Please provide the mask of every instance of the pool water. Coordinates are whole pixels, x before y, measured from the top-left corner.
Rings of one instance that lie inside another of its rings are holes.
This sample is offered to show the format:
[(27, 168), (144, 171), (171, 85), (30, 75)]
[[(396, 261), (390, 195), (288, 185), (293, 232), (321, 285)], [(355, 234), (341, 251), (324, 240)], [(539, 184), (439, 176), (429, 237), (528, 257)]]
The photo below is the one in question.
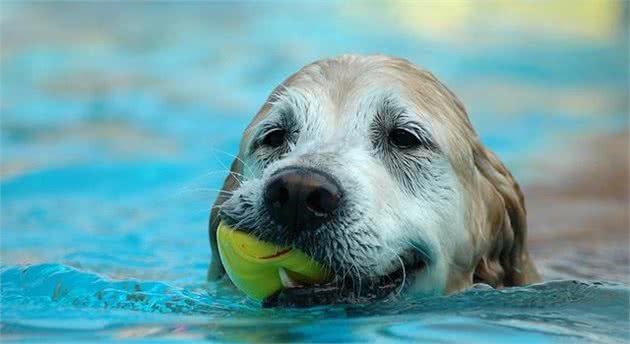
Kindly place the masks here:
[(359, 342), (381, 340), (458, 342), (477, 343), (500, 342), (555, 342), (583, 340), (590, 342), (623, 342), (627, 337), (628, 306), (625, 302), (630, 295), (627, 287), (619, 284), (598, 282), (558, 281), (527, 287), (500, 290), (479, 286), (454, 296), (418, 299), (403, 297), (397, 300), (360, 306), (336, 306), (318, 307), (308, 310), (280, 309), (261, 309), (258, 305), (244, 299), (224, 284), (177, 286), (173, 283), (132, 280), (110, 280), (96, 274), (82, 271), (60, 264), (41, 264), (23, 268), (8, 268), (3, 271), (3, 303), (13, 305), (3, 311), (3, 331), (7, 339), (45, 337), (52, 341), (69, 340), (144, 338), (226, 341)]
[[(582, 257), (559, 260), (530, 244), (547, 282), (532, 286), (496, 290), (480, 285), (456, 295), (428, 298), (406, 295), (368, 305), (324, 306), (305, 310), (260, 308), (224, 281), (206, 282), (205, 275), (210, 256), (207, 233), (208, 213), (247, 124), (274, 86), (299, 67), (315, 59), (349, 52), (400, 55), (432, 70), (462, 98), (485, 144), (498, 153), (523, 185), (535, 185), (554, 177), (540, 168), (549, 149), (571, 149), (576, 139), (590, 135), (611, 136), (623, 134), (627, 125), (627, 16), (617, 15), (628, 8), (623, 2), (602, 2), (600, 19), (585, 20), (576, 8), (579, 30), (563, 6), (553, 28), (538, 25), (534, 17), (480, 26), (489, 10), (508, 11), (490, 8), (476, 12), (444, 12), (441, 6), (409, 7), (396, 3), (385, 5), (302, 4), (309, 15), (296, 17), (289, 3), (107, 4), (2, 2), (1, 6), (0, 101), (1, 118), (0, 233), (0, 334), (3, 341), (48, 342), (78, 342), (91, 340), (320, 342), (413, 341), (485, 343), (492, 342), (627, 342), (630, 338), (630, 295), (626, 241), (617, 242), (595, 260)], [(426, 11), (438, 13), (444, 21), (431, 20)]]

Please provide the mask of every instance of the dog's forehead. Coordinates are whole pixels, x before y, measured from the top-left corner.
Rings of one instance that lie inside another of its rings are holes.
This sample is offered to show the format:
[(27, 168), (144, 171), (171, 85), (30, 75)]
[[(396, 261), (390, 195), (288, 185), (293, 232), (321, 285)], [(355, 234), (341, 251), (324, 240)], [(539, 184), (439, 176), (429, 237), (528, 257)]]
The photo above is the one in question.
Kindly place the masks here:
[[(320, 61), (307, 66), (300, 70), (279, 87), (272, 96), (273, 110), (292, 108), (291, 113), (300, 123), (319, 129), (327, 128), (327, 131), (355, 129), (356, 133), (363, 132), (362, 128), (368, 125), (385, 103), (392, 107), (407, 109), (404, 113), (423, 122), (429, 120), (422, 117), (428, 113), (419, 109), (414, 100), (418, 84), (432, 80), (423, 80), (421, 72), (408, 62), (378, 56), (374, 57), (345, 56), (340, 58)], [(277, 111), (269, 111), (269, 116), (277, 115)]]
[(406, 114), (433, 130), (437, 140), (447, 146), (454, 137), (469, 136), (473, 131), (463, 107), (456, 97), (429, 72), (414, 65), (406, 60), (382, 56), (345, 55), (340, 57), (318, 61), (306, 66), (291, 76), (275, 89), (249, 126), (244, 135), (241, 148), (245, 147), (261, 122), (277, 117), (281, 109), (293, 108), (292, 113), (300, 123), (308, 125), (327, 134), (338, 132), (354, 133), (358, 136), (365, 133), (365, 128), (376, 114), (379, 104), (387, 98), (406, 110)]
[(308, 104), (321, 112), (316, 115), (324, 117), (328, 120), (342, 120), (357, 116), (367, 116), (363, 112), (378, 105), (379, 101), (386, 97), (404, 98), (406, 93), (405, 86), (400, 77), (397, 70), (385, 59), (349, 58), (341, 58), (321, 61), (310, 65), (299, 71), (294, 78), (288, 80), (285, 89), (301, 94)]

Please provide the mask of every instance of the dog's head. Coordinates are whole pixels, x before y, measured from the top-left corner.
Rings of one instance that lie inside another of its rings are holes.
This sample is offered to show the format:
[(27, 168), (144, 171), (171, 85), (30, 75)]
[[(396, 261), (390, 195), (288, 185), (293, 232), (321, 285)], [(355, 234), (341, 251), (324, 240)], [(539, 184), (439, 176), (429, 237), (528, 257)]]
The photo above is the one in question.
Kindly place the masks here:
[[(338, 281), (352, 281), (347, 287), (357, 291), (357, 284), (383, 284), (402, 274), (407, 284), (424, 293), (438, 294), (458, 290), (479, 281), (496, 286), (518, 285), (533, 280), (536, 274), (525, 247), (526, 224), (523, 198), (516, 182), (498, 159), (482, 146), (460, 101), (431, 74), (404, 60), (381, 56), (344, 56), (316, 62), (303, 68), (275, 89), (244, 133), (238, 156), (214, 206), (210, 224), (210, 236), (213, 243), (219, 218), (263, 240), (298, 248), (334, 271)], [(215, 253), (210, 275), (219, 274), (222, 270)]]

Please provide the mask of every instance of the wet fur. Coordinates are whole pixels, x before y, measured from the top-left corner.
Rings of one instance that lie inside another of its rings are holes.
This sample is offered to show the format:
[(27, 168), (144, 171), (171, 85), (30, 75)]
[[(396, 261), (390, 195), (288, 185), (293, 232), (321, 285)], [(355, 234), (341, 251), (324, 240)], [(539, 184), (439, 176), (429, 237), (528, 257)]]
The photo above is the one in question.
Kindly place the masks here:
[[(406, 60), (382, 56), (365, 56), (348, 55), (319, 61), (305, 67), (290, 77), (274, 90), (244, 133), (239, 153), (212, 208), (209, 226), (209, 234), (213, 256), (208, 273), (209, 280), (223, 276), (224, 271), (217, 253), (215, 232), (219, 221), (219, 209), (234, 211), (245, 206), (256, 208), (255, 200), (245, 199), (262, 187), (264, 179), (273, 171), (291, 164), (304, 164), (305, 159), (299, 158), (299, 154), (310, 155), (317, 166), (333, 173), (348, 161), (339, 162), (334, 146), (326, 152), (309, 151), (309, 142), (294, 143), (290, 148), (297, 149), (292, 158), (277, 157), (268, 161), (251, 162), (252, 137), (259, 134), (260, 124), (269, 116), (277, 115), (279, 104), (294, 102), (291, 109), (303, 116), (319, 116), (322, 111), (343, 115), (347, 99), (368, 99), (355, 106), (359, 109), (374, 109), (371, 98), (363, 93), (383, 89), (395, 95), (394, 106), (388, 108), (402, 107), (424, 125), (426, 148), (409, 159), (390, 154), (379, 157), (383, 164), (375, 167), (357, 157), (355, 174), (379, 178), (393, 189), (402, 190), (399, 198), (406, 201), (412, 209), (387, 209), (392, 214), (390, 221), (398, 220), (403, 222), (387, 224), (393, 230), (428, 221), (417, 234), (392, 232), (408, 241), (417, 242), (419, 249), (434, 250), (430, 254), (435, 261), (427, 272), (419, 275), (415, 285), (422, 292), (435, 294), (450, 293), (480, 282), (496, 287), (514, 286), (538, 281), (539, 277), (529, 256), (526, 243), (527, 230), (525, 206), (521, 191), (510, 173), (493, 153), (484, 148), (471, 125), (462, 103), (430, 73), (414, 66)], [(304, 237), (298, 246), (342, 273), (359, 276), (383, 274), (394, 268), (397, 261), (383, 262), (377, 260), (389, 255), (379, 247), (384, 234), (364, 223), (360, 228), (345, 222), (359, 221), (370, 208), (361, 203), (361, 197), (379, 198), (378, 192), (356, 195), (340, 220), (329, 224), (327, 230), (322, 230), (319, 237)], [(264, 223), (270, 224), (262, 214), (251, 213), (237, 224), (252, 229), (260, 239), (293, 244), (300, 238), (289, 238), (280, 231), (255, 230)], [(307, 100), (312, 96), (329, 98), (333, 108), (319, 108)], [(396, 212), (423, 212), (423, 219), (395, 215)], [(378, 116), (357, 114), (357, 118), (363, 118), (379, 125)], [(377, 68), (380, 74), (371, 79), (361, 78)], [(351, 240), (362, 242), (361, 246), (343, 248)], [(380, 123), (392, 120), (394, 114), (379, 114), (386, 117)], [(374, 99), (384, 103), (388, 98), (374, 95)], [(348, 267), (354, 260), (368, 263)], [(340, 181), (346, 185), (353, 183), (351, 177)], [(376, 148), (372, 153), (377, 156), (385, 150)], [(343, 122), (346, 118), (340, 117), (333, 120)], [(394, 252), (398, 259), (404, 252)], [(448, 209), (448, 213), (440, 213), (441, 209)], [(308, 96), (309, 92), (321, 92)], [(393, 201), (385, 205), (399, 204)], [(373, 223), (377, 227), (387, 225)]]

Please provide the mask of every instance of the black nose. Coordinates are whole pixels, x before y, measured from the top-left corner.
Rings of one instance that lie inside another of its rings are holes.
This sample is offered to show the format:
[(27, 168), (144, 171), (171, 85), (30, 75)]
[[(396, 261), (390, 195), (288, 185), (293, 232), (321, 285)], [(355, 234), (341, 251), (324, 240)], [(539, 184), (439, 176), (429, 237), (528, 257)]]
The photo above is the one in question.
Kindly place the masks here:
[(264, 195), (266, 204), (274, 221), (285, 226), (290, 230), (295, 231), (311, 230), (317, 228), (330, 219), (333, 213), (338, 207), (342, 196), (340, 188), (333, 178), (323, 172), (311, 169), (296, 168), (282, 169), (271, 178), (265, 189)]

